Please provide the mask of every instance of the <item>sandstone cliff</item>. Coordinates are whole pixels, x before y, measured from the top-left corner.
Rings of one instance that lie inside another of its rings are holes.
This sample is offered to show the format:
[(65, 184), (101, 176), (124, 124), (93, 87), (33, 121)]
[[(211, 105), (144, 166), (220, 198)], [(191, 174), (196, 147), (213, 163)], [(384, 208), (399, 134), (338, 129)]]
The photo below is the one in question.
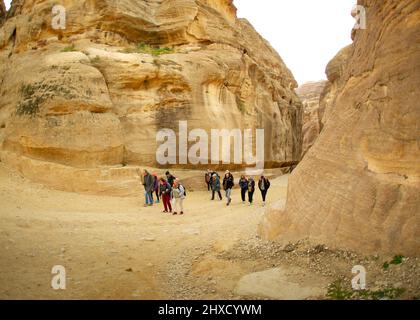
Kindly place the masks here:
[(321, 132), (327, 120), (333, 109), (335, 103), (335, 99), (337, 98), (339, 89), (345, 84), (344, 69), (348, 61), (353, 45), (349, 45), (339, 51), (336, 55), (328, 64), (325, 71), (328, 79), (320, 96), (318, 112), (319, 126)]
[(273, 48), (243, 19), (237, 19), (235, 6), (228, 0), (168, 0), (136, 1), (132, 0), (112, 1), (65, 1), (66, 28), (57, 30), (52, 27), (52, 3), (42, 0), (33, 1), (15, 0), (0, 33), (0, 142), (2, 141), (2, 161), (33, 179), (65, 190), (91, 192), (107, 192), (114, 187), (124, 194), (129, 191), (126, 178), (132, 176), (132, 169), (125, 166), (156, 166), (156, 131), (165, 128), (178, 130), (178, 120), (188, 120), (189, 129), (200, 128), (209, 133), (211, 128), (265, 128), (265, 158), (267, 167), (295, 164), (301, 159), (301, 104), (294, 90), (297, 85), (292, 75)]
[(302, 154), (302, 158), (313, 145), (321, 130), (321, 124), (322, 114), (320, 117), (320, 102), (321, 96), (324, 92), (325, 88), (329, 82), (327, 81), (320, 81), (316, 82), (309, 82), (302, 85), (297, 88), (296, 91), (303, 104), (303, 126), (302, 131), (303, 137)]
[(1, 26), (6, 18), (7, 13), (5, 5), (3, 1), (4, 0), (1, 0), (0, 3), (0, 26)]
[(420, 52), (418, 43), (420, 28), (420, 3), (414, 0), (392, 1), (363, 0), (357, 2), (366, 7), (368, 29), (354, 31), (354, 44), (339, 54), (329, 66), (330, 97), (322, 133), (290, 178), (286, 208), (285, 212), (271, 211), (265, 217), (260, 229), (261, 233), (266, 237), (287, 242), (302, 238), (308, 238), (314, 242), (349, 248), (366, 253), (381, 251), (396, 254), (420, 254), (420, 106)]

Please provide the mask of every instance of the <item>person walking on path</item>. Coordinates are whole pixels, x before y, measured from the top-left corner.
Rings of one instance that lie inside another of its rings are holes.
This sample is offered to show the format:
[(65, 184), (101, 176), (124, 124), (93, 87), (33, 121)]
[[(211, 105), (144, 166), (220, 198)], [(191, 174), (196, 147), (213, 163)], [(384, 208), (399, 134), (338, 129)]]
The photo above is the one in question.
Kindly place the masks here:
[[(156, 202), (154, 202), (158, 204), (160, 203), (159, 188), (159, 180), (156, 173), (153, 173), (152, 175), (154, 180), (153, 185), (153, 192), (155, 193), (156, 197)], [(153, 193), (151, 194), (153, 195)], [(153, 196), (152, 197), (153, 200)]]
[(258, 186), (260, 190), (262, 195), (263, 205), (264, 206), (265, 206), (267, 193), (270, 186), (271, 185), (269, 179), (264, 176), (261, 176), (260, 180), (259, 178)]
[(144, 175), (143, 171), (140, 169), (135, 170), (137, 171), (137, 175), (139, 176), (141, 183), (141, 184), (143, 187), (143, 191), (145, 202), (144, 201), (144, 206), (147, 206), (148, 204), (148, 199), (146, 189), (145, 191)]
[(146, 195), (146, 205), (144, 206), (153, 206), (153, 199), (152, 194), (153, 192), (154, 180), (151, 174), (145, 169), (143, 172), (144, 180), (143, 184), (145, 189)]
[(183, 202), (185, 198), (185, 190), (184, 186), (180, 183), (178, 179), (174, 179), (174, 185), (172, 190), (172, 194), (173, 208), (174, 212), (173, 215), (177, 215), (178, 213), (178, 208), (181, 216), (184, 214)]
[(231, 202), (232, 189), (234, 186), (234, 178), (232, 174), (227, 170), (224, 177), (223, 182), (223, 188), (224, 188), (227, 200), (227, 206), (229, 206)]
[(211, 184), (212, 174), (209, 168), (208, 170), (207, 168), (207, 172), (205, 174), (205, 183), (206, 181), (208, 191), (211, 191)]
[(212, 190), (212, 199), (210, 200), (214, 200), (215, 196), (216, 191), (217, 192), (220, 200), (222, 200), (222, 196), (220, 191), (221, 189), (221, 185), (219, 176), (216, 174), (215, 173), (212, 177), (212, 186), (211, 184)]
[(161, 179), (160, 177), (159, 190), (160, 188), (159, 192), (161, 196), (162, 201), (164, 206), (164, 213), (172, 213), (171, 198), (171, 193), (172, 189), (168, 182), (162, 177)]
[(247, 202), (246, 201), (246, 194), (248, 191), (248, 181), (244, 175), (242, 175), (240, 181), (239, 179), (239, 184), (241, 191), (241, 198), (243, 203)]
[(248, 195), (249, 205), (251, 206), (253, 202), (253, 197), (255, 190), (255, 182), (253, 178), (251, 177), (250, 176), (248, 183)]
[(167, 180), (167, 182), (171, 185), (169, 186), (173, 187), (174, 182), (176, 178), (168, 171), (165, 173)]

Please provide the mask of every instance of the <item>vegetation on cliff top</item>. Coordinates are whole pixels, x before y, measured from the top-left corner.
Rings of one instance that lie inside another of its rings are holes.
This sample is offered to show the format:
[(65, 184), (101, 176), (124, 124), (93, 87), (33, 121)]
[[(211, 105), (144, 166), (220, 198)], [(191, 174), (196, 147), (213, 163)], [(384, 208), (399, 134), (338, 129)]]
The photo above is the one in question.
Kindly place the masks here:
[(134, 48), (130, 47), (120, 51), (120, 52), (125, 53), (137, 53), (150, 54), (154, 56), (159, 56), (165, 54), (169, 54), (174, 52), (174, 50), (170, 48), (166, 47), (162, 48), (157, 47), (153, 47), (147, 44), (143, 43), (138, 43)]

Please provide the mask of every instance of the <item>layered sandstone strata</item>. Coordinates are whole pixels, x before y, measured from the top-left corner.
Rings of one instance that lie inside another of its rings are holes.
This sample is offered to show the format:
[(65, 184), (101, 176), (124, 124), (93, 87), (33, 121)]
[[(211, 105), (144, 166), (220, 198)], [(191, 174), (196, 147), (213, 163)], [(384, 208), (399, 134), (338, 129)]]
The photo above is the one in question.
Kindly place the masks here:
[[(314, 242), (349, 248), (366, 253), (382, 252), (420, 255), (420, 91), (420, 52), (418, 44), (418, 37), (420, 30), (420, 3), (414, 0), (388, 1), (359, 0), (358, 3), (366, 8), (368, 29), (354, 31), (354, 44), (344, 50), (345, 62), (340, 58), (329, 65), (329, 77), (335, 90), (330, 97), (328, 112), (321, 135), (291, 176), (285, 212), (271, 211), (266, 216), (259, 230), (266, 237), (287, 242), (307, 237)], [(337, 75), (337, 80), (330, 75)]]
[[(164, 128), (178, 130), (178, 121), (187, 120), (189, 129), (201, 128), (210, 134), (210, 129), (265, 128), (265, 162), (267, 167), (296, 164), (301, 158), (301, 103), (294, 91), (297, 85), (292, 75), (273, 48), (259, 35), (247, 21), (236, 17), (236, 9), (229, 0), (114, 1), (65, 1), (66, 23), (65, 29), (52, 29), (52, 2), (43, 0), (31, 1), (15, 0), (0, 33), (0, 135), (4, 160), (14, 167), (21, 168), (20, 160), (33, 166), (31, 178), (44, 181), (47, 174), (50, 180), (59, 179), (52, 165), (68, 166), (77, 170), (95, 170), (99, 167), (156, 166), (156, 132)], [(70, 184), (64, 181), (61, 188), (78, 191), (78, 186), (67, 188)], [(50, 170), (40, 170), (46, 164), (37, 162), (48, 162)]]
[(0, 3), (0, 26), (1, 26), (6, 18), (7, 13), (5, 5), (3, 1), (4, 0), (1, 0)]
[(302, 158), (312, 146), (319, 135), (321, 130), (320, 104), (320, 98), (323, 93), (325, 88), (329, 82), (327, 81), (318, 81), (316, 82), (309, 82), (302, 85), (297, 88), (296, 92), (301, 100), (303, 105), (303, 126), (302, 131), (303, 137), (302, 154)]

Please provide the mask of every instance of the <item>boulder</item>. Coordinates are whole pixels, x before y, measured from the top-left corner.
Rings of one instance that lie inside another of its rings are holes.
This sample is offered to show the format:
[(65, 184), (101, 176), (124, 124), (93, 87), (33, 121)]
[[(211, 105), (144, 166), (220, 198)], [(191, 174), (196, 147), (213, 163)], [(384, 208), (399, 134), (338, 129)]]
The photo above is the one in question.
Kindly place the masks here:
[[(313, 299), (325, 296), (325, 283), (321, 283), (320, 280), (308, 279), (308, 275), (303, 273), (299, 268), (294, 269), (294, 277), (286, 270), (282, 268), (274, 268), (268, 270), (252, 273), (245, 276), (240, 279), (234, 291), (237, 296), (253, 298), (261, 298), (277, 300), (298, 300)], [(297, 280), (296, 273), (299, 273), (301, 280)]]

